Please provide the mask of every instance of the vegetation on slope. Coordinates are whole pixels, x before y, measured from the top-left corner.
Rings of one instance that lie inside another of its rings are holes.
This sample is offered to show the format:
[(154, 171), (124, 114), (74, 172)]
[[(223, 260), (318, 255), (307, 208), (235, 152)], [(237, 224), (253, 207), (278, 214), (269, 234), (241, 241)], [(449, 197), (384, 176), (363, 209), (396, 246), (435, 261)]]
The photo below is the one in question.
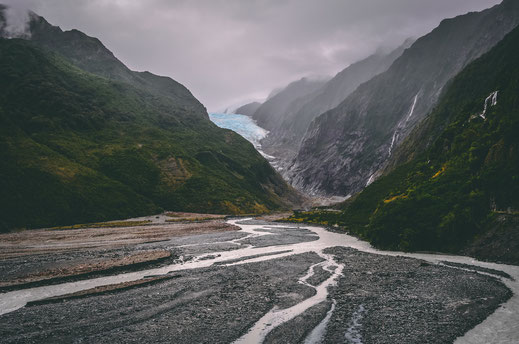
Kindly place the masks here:
[(337, 107), (318, 116), (308, 128), (299, 148), (297, 156), (284, 174), (300, 189), (327, 195), (345, 195), (354, 194), (364, 189), (373, 174), (384, 167), (393, 151), (423, 119), (427, 117), (438, 103), (438, 96), (458, 73), (471, 62), (490, 50), (519, 24), (519, 0), (505, 0), (500, 4), (480, 12), (473, 12), (444, 21), (430, 33), (420, 38), (395, 61), (387, 71), (362, 84)]
[(0, 230), (25, 227), (29, 228), (101, 221), (153, 213), (163, 209), (217, 213), (260, 213), (286, 206), (287, 197), (298, 198), (247, 140), (232, 132), (218, 128), (206, 118), (188, 107), (179, 107), (173, 99), (148, 92), (125, 83), (113, 81), (87, 73), (73, 66), (60, 56), (39, 49), (29, 42), (16, 39), (10, 40), (0, 39), (0, 187), (2, 194), (0, 201)]
[[(315, 211), (295, 214), (291, 220), (341, 225), (380, 248), (406, 250), (429, 250), (449, 252), (458, 252), (487, 230), (497, 213), (514, 213), (519, 206), (519, 108), (519, 28), (513, 31), (492, 50), (468, 66), (451, 82), (431, 116), (431, 122), (442, 126), (441, 134), (435, 135), (434, 128), (422, 134), (422, 139), (426, 139), (428, 134), (436, 136), (434, 142), (429, 148), (409, 162), (398, 167), (372, 184), (354, 198), (344, 203), (340, 212)], [(497, 104), (493, 107), (489, 101), (485, 120), (479, 116), (483, 111), (486, 98), (494, 91), (498, 91)], [(407, 147), (413, 147), (412, 143), (407, 142)]]

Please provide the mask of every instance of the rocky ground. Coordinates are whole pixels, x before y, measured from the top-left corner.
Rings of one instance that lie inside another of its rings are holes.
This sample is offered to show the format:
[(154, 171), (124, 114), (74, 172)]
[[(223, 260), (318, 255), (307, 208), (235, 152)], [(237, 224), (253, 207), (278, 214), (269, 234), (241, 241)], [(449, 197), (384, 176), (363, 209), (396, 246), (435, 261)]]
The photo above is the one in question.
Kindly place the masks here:
[[(170, 250), (146, 250), (131, 252), (120, 250), (114, 250), (108, 251), (104, 251), (96, 252), (98, 256), (92, 258), (87, 261), (86, 257), (79, 258), (76, 254), (76, 259), (68, 255), (72, 260), (68, 262), (58, 262), (58, 257), (40, 257), (33, 259), (26, 259), (22, 262), (18, 259), (11, 259), (2, 262), (1, 266), (4, 273), (4, 280), (0, 281), (0, 291), (6, 291), (52, 284), (62, 283), (83, 278), (88, 278), (119, 273), (130, 270), (133, 271), (139, 268), (147, 268), (167, 263), (171, 263), (175, 260)], [(43, 269), (41, 264), (43, 259), (48, 260), (50, 258), (54, 263), (47, 264), (47, 268)], [(16, 265), (11, 269), (10, 264)], [(60, 258), (65, 258), (62, 253)]]
[[(162, 276), (148, 276), (141, 280), (94, 288), (77, 293), (34, 302), (23, 308), (0, 316), (0, 338), (2, 343), (46, 343), (51, 342), (96, 343), (104, 342), (121, 343), (230, 343), (246, 333), (271, 307), (288, 308), (313, 295), (314, 289), (298, 282), (310, 266), (324, 260), (317, 253), (308, 252), (259, 262), (228, 266), (221, 265), (173, 272)], [(321, 323), (325, 343), (448, 343), (479, 323), (511, 296), (510, 291), (494, 277), (404, 257), (391, 257), (365, 253), (350, 248), (336, 247), (324, 251), (334, 255), (337, 262), (345, 266), (343, 274), (325, 302), (317, 304), (299, 316), (273, 330), (266, 338), (265, 343), (303, 343)], [(97, 234), (105, 233), (109, 237), (117, 236), (126, 244), (102, 245), (94, 249), (69, 248), (64, 253), (54, 240), (53, 245), (59, 248), (55, 254), (49, 254), (50, 247), (37, 247), (34, 255), (27, 253), (0, 259), (0, 274), (2, 282), (50, 270), (54, 263), (69, 267), (88, 262), (93, 266), (101, 262), (126, 262), (133, 254), (140, 258), (168, 251), (170, 261), (144, 261), (151, 266), (188, 261), (198, 254), (234, 250), (243, 245), (262, 247), (315, 241), (315, 234), (307, 230), (291, 227), (263, 230), (273, 234), (240, 240), (245, 234), (218, 220), (196, 224), (200, 229), (193, 229), (190, 224), (166, 224), (172, 228), (156, 227), (161, 239), (150, 242), (149, 237), (129, 245), (125, 233), (133, 238), (135, 228), (98, 230)], [(312, 277), (306, 281), (315, 287), (331, 274), (317, 266)], [(125, 264), (125, 270), (146, 269), (148, 265), (139, 265)], [(152, 233), (154, 225), (142, 227), (143, 233)], [(39, 254), (43, 248), (47, 254)], [(122, 231), (115, 235), (112, 230)]]
[(42, 343), (57, 342), (97, 343), (101, 342), (122, 343), (228, 343), (245, 332), (265, 313), (275, 305), (289, 306), (312, 294), (312, 289), (297, 283), (298, 277), (304, 274), (309, 266), (322, 259), (315, 254), (304, 254), (280, 260), (230, 267), (217, 267), (179, 273), (177, 278), (152, 285), (109, 293), (64, 300), (60, 302), (27, 307), (0, 317), (0, 331), (3, 343), (30, 342)]
[[(344, 275), (328, 297), (337, 303), (326, 328), (325, 343), (451, 343), (458, 337), (482, 321), (502, 303), (511, 297), (511, 292), (493, 277), (482, 276), (473, 272), (467, 272), (429, 264), (415, 259), (400, 257), (391, 257), (364, 253), (348, 248), (337, 247), (327, 251), (335, 255), (337, 261), (345, 264)], [(332, 302), (328, 301), (312, 308), (300, 316), (274, 330), (267, 338), (267, 342), (276, 343), (288, 343), (303, 342), (314, 328), (320, 323), (330, 309)]]
[[(243, 235), (236, 232), (239, 228), (228, 224), (222, 219), (208, 220), (195, 223), (192, 219), (217, 217), (212, 215), (177, 213), (169, 213), (164, 215), (141, 218), (151, 223), (145, 225), (70, 229), (43, 229), (4, 234), (0, 234), (0, 291), (6, 291), (96, 277), (172, 264), (183, 255), (189, 254), (190, 249), (182, 250), (175, 248), (183, 243), (192, 241), (199, 235), (209, 235), (206, 240), (210, 240), (210, 234), (223, 233), (224, 240), (228, 237), (239, 237)], [(167, 220), (173, 219), (177, 220), (172, 223)], [(203, 249), (198, 247), (196, 253)], [(176, 239), (178, 243), (170, 243)]]
[(344, 323), (348, 323), (349, 336), (355, 337), (355, 313), (359, 316), (357, 337), (362, 338), (364, 343), (449, 343), (482, 321), (502, 303), (511, 297), (511, 292), (501, 283), (494, 278), (456, 269), (451, 269), (409, 258), (372, 255), (344, 248), (336, 248), (329, 250), (335, 254), (339, 261), (347, 263), (343, 277), (337, 288), (331, 293), (331, 297), (337, 301), (337, 306), (330, 322), (326, 339), (331, 342), (345, 337)]

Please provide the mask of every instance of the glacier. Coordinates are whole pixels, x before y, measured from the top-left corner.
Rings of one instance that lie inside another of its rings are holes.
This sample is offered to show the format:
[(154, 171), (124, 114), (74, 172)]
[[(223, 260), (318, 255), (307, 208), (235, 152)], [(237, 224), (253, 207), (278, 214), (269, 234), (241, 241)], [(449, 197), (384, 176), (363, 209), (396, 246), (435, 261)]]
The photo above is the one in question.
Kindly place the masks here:
[(261, 154), (261, 146), (260, 141), (269, 133), (266, 129), (259, 127), (253, 119), (247, 116), (239, 114), (219, 113), (209, 113), (209, 119), (219, 127), (232, 130), (251, 142)]

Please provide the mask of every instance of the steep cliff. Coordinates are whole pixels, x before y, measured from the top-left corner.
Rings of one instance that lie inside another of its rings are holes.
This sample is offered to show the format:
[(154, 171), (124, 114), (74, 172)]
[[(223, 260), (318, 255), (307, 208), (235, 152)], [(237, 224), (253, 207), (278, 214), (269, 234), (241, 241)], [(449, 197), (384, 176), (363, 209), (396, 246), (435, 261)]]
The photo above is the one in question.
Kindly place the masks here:
[(445, 20), (430, 33), (419, 39), (396, 60), (388, 70), (363, 84), (337, 107), (321, 115), (312, 122), (303, 140), (296, 158), (287, 175), (295, 186), (309, 193), (331, 195), (346, 195), (358, 192), (375, 179), (399, 145), (433, 108), (447, 82), (469, 63), (491, 49), (509, 32), (519, 24), (519, 1), (505, 0), (500, 4), (481, 12), (468, 14)]
[(398, 48), (388, 53), (378, 52), (362, 60), (352, 64), (340, 72), (320, 88), (311, 94), (307, 95), (304, 99), (292, 104), (282, 116), (282, 120), (279, 126), (271, 129), (271, 133), (263, 142), (264, 148), (273, 152), (282, 149), (291, 149), (294, 153), (291, 158), (293, 158), (310, 123), (319, 115), (337, 106), (360, 85), (377, 75), (387, 70), (391, 65), (403, 52), (407, 48), (412, 44), (413, 40), (409, 39)]
[(253, 115), (258, 109), (261, 105), (261, 103), (257, 102), (253, 102), (244, 105), (238, 108), (234, 111), (235, 113), (244, 115), (249, 116), (253, 116)]
[(288, 113), (294, 111), (304, 104), (307, 97), (315, 92), (325, 84), (325, 80), (314, 80), (307, 78), (303, 78), (293, 82), (266, 100), (256, 111), (253, 115), (253, 119), (262, 127), (268, 130), (275, 130), (280, 127), (281, 124), (287, 116)]
[[(474, 255), (480, 258), (519, 264), (517, 250), (519, 203), (519, 96), (519, 28), (516, 28), (491, 50), (470, 64), (449, 83), (441, 97), (436, 108), (427, 116), (427, 125), (421, 126), (422, 138), (433, 137), (427, 148), (417, 147), (415, 156), (406, 163), (398, 166), (389, 173), (382, 176), (361, 192), (340, 206), (341, 211), (328, 213), (320, 211), (297, 215), (301, 221), (337, 223), (381, 248), (417, 251), (423, 250), (462, 253)], [(412, 149), (413, 136), (406, 140), (410, 153)]]

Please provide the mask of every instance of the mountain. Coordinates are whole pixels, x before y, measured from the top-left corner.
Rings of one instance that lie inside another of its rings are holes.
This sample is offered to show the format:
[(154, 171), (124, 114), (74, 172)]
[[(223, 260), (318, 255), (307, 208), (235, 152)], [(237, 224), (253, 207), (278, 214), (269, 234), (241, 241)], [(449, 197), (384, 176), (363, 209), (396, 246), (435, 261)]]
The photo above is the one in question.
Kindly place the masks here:
[(294, 104), (301, 104), (305, 101), (305, 97), (319, 89), (325, 84), (325, 80), (314, 80), (307, 78), (301, 78), (301, 79), (293, 82), (267, 99), (256, 111), (253, 115), (253, 119), (257, 121), (258, 125), (268, 130), (275, 130), (282, 123), (287, 112), (295, 106)]
[(130, 71), (97, 40), (76, 31), (67, 33), (45, 24), (39, 16), (35, 24), (44, 24), (47, 39), (40, 39), (38, 28), (33, 33), (31, 41), (18, 39), (0, 39), (0, 188), (4, 191), (0, 203), (0, 231), (16, 228), (30, 228), (117, 219), (156, 213), (163, 209), (185, 211), (221, 213), (259, 213), (288, 207), (299, 200), (299, 195), (290, 188), (248, 141), (231, 131), (218, 128), (210, 121), (204, 108), (185, 87), (168, 78)]
[(96, 38), (90, 37), (78, 30), (63, 31), (58, 27), (51, 25), (42, 17), (32, 13), (29, 25), (31, 35), (30, 40), (39, 46), (58, 53), (66, 58), (73, 64), (83, 70), (108, 79), (124, 82), (160, 96), (171, 98), (178, 106), (194, 113), (202, 114), (206, 112), (203, 106), (191, 93), (187, 88), (170, 78), (155, 75), (149, 72), (135, 72), (130, 70), (120, 61)]
[(261, 105), (261, 103), (257, 102), (253, 102), (244, 105), (240, 107), (235, 110), (235, 113), (244, 115), (248, 116), (252, 116), (258, 109)]
[(333, 213), (317, 212), (299, 215), (306, 221), (337, 222), (378, 247), (388, 249), (420, 251), (437, 251), (469, 254), (481, 258), (519, 264), (519, 233), (516, 228), (519, 221), (519, 97), (519, 26), (510, 33), (490, 51), (464, 68), (446, 87), (436, 107), (422, 124), (422, 139), (417, 136), (409, 136), (404, 143), (409, 147), (428, 137), (435, 137), (425, 150), (420, 148), (413, 158), (377, 180), (356, 196), (342, 205), (342, 211)]
[(505, 0), (500, 4), (481, 12), (471, 13), (442, 21), (440, 25), (430, 33), (419, 39), (396, 60), (388, 70), (360, 86), (337, 107), (321, 115), (311, 123), (295, 159), (287, 174), (294, 186), (309, 193), (325, 195), (342, 195), (355, 194), (376, 178), (398, 146), (435, 106), (446, 84), (469, 63), (488, 51), (519, 23), (519, 1)]
[(389, 53), (376, 53), (362, 60), (352, 64), (343, 70), (317, 90), (311, 94), (306, 96), (303, 102), (300, 100), (293, 103), (288, 110), (283, 113), (281, 123), (278, 127), (271, 129), (271, 133), (263, 142), (263, 148), (273, 154), (280, 150), (289, 148), (294, 154), (290, 157), (293, 158), (308, 127), (314, 118), (330, 109), (334, 108), (338, 105), (361, 84), (369, 80), (375, 76), (387, 70), (390, 66), (402, 53), (407, 48), (412, 44), (413, 40), (409, 39), (399, 47)]

